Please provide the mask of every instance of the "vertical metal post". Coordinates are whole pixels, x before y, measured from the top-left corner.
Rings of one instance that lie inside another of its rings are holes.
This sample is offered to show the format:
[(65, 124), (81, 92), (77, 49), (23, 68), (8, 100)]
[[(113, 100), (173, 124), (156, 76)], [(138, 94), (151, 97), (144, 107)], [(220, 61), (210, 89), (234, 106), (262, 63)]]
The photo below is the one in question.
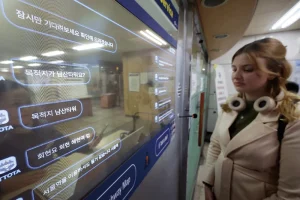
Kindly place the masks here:
[[(181, 3), (180, 8), (179, 29), (177, 46), (176, 75), (176, 98), (177, 96), (175, 107), (176, 113), (182, 115), (189, 115), (189, 95), (190, 73), (191, 50), (192, 46), (193, 32), (193, 11), (188, 8), (188, 4), (187, 0), (182, 0)], [(179, 199), (185, 200), (186, 196), (187, 167), (187, 162), (188, 142), (189, 132), (188, 128), (189, 120), (186, 118), (180, 118), (176, 117), (176, 134), (179, 138), (178, 142), (179, 150), (179, 187)]]

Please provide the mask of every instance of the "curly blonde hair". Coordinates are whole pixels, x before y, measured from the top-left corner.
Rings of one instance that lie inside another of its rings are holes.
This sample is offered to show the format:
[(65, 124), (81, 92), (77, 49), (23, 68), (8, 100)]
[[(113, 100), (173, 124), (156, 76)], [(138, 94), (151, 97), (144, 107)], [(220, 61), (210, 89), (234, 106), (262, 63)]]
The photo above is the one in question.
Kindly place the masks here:
[[(258, 40), (248, 44), (239, 49), (232, 57), (232, 62), (238, 55), (245, 54), (255, 63), (259, 70), (263, 71), (267, 73), (274, 78), (268, 81), (267, 86), (268, 91), (270, 97), (274, 98), (282, 91), (286, 94), (282, 100), (277, 102), (277, 109), (280, 114), (284, 115), (286, 119), (290, 122), (300, 118), (300, 114), (296, 107), (295, 102), (300, 101), (300, 97), (294, 93), (288, 92), (285, 85), (288, 79), (292, 72), (292, 67), (286, 59), (286, 48), (279, 40), (271, 38), (267, 38)], [(255, 58), (259, 58), (257, 57), (266, 59), (266, 66), (260, 66)], [(221, 105), (224, 112), (231, 112), (227, 101), (227, 103)], [(239, 97), (243, 97), (245, 94), (238, 94)]]

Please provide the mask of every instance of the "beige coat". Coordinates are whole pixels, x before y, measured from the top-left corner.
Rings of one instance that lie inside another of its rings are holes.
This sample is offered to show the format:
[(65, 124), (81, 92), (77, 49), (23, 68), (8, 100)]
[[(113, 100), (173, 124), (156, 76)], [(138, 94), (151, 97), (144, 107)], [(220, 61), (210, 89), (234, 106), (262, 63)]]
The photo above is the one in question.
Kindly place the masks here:
[(205, 167), (203, 181), (208, 183), (214, 186), (214, 190), (217, 200), (293, 200), (300, 199), (300, 121), (290, 122), (287, 127), (282, 142), (280, 156), (280, 168), (279, 165), (279, 143), (277, 135), (278, 118), (279, 114), (274, 111), (263, 115), (260, 112), (254, 120), (231, 140), (228, 129), (234, 121), (238, 114), (237, 112), (233, 111), (229, 113), (224, 112), (219, 116), (209, 147)]

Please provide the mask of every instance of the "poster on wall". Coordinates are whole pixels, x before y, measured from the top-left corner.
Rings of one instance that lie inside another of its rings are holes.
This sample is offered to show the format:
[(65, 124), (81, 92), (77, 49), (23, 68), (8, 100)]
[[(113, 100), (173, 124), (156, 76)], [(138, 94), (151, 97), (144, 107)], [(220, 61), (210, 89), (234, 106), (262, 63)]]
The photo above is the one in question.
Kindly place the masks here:
[(218, 112), (222, 111), (220, 105), (226, 102), (226, 101), (228, 97), (228, 91), (226, 83), (225, 72), (223, 67), (219, 65), (215, 64), (214, 63), (214, 67), (216, 74), (215, 80), (216, 92), (216, 96)]
[(140, 90), (140, 77), (139, 73), (129, 73), (129, 91), (134, 92), (139, 92)]
[(143, 84), (147, 84), (148, 82), (148, 73), (146, 72), (141, 72), (140, 75), (140, 83)]

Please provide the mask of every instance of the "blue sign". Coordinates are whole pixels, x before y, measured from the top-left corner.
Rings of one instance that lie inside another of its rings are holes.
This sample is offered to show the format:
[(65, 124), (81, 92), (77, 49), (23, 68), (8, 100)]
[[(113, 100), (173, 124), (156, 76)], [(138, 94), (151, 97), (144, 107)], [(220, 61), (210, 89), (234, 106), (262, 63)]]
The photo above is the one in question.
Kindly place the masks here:
[(125, 199), (128, 195), (135, 185), (136, 180), (137, 172), (136, 166), (133, 164), (127, 169), (126, 169), (124, 173), (120, 175), (118, 179), (113, 183), (103, 192), (101, 196), (97, 198), (97, 200), (101, 200), (118, 199)]
[(155, 0), (155, 1), (157, 4), (165, 14), (171, 22), (176, 28), (177, 30), (178, 28), (178, 23), (179, 15), (172, 2), (170, 1), (172, 0)]
[(169, 135), (170, 131), (169, 128), (163, 132), (160, 136), (160, 137), (157, 138), (155, 146), (155, 154), (158, 158), (160, 155), (163, 151), (168, 145), (170, 142), (170, 133)]

